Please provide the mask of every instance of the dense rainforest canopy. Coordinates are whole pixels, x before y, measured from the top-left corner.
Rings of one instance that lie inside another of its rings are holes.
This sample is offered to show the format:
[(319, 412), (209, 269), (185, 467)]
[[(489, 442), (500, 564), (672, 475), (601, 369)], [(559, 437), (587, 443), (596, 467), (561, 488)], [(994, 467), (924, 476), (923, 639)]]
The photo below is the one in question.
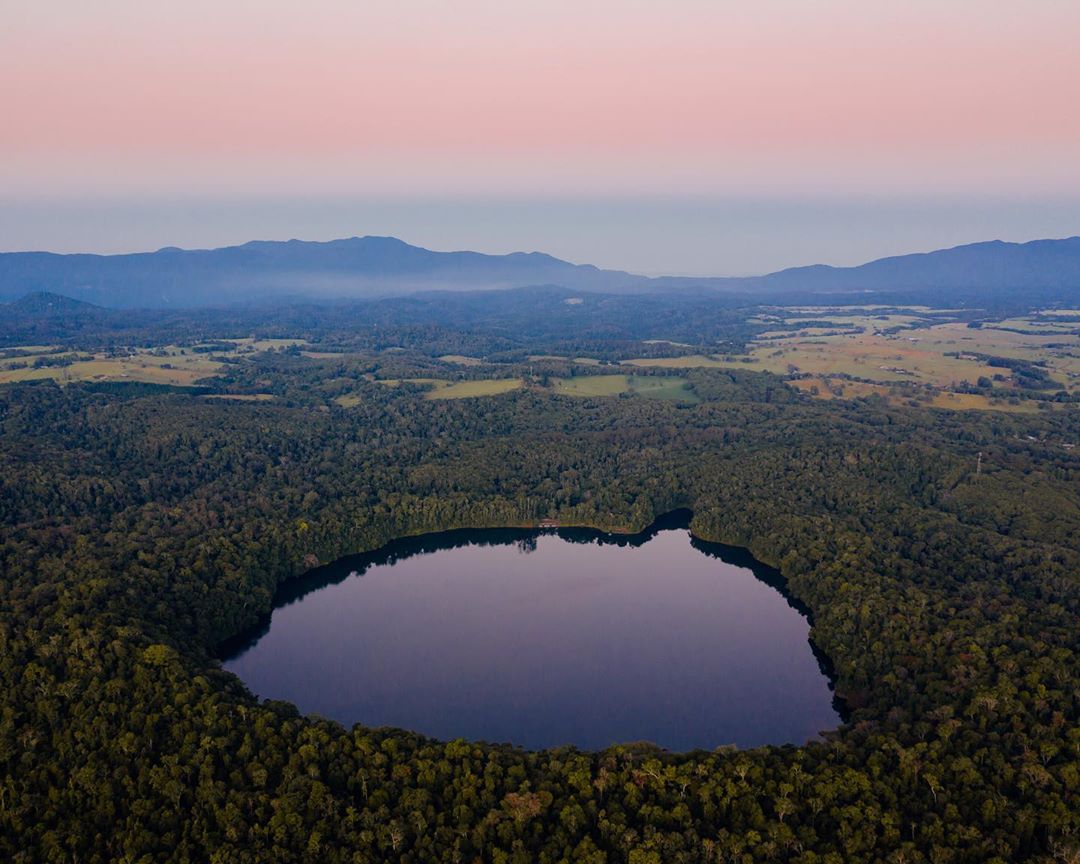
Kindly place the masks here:
[[(474, 399), (425, 400), (415, 387), (376, 383), (365, 365), (278, 353), (227, 372), (228, 387), (258, 383), (273, 401), (213, 401), (190, 391), (141, 385), (21, 384), (0, 388), (0, 852), (9, 861), (610, 862), (948, 862), (1075, 861), (1080, 849), (1080, 464), (1078, 413), (1071, 407), (1028, 415), (890, 407), (884, 400), (812, 401), (768, 374), (707, 369), (683, 372), (697, 404), (623, 396), (571, 398), (536, 387)], [(270, 610), (277, 585), (315, 565), (410, 534), (460, 527), (531, 525), (548, 518), (610, 530), (641, 530), (661, 513), (690, 507), (697, 537), (745, 546), (781, 570), (791, 594), (812, 611), (814, 644), (830, 661), (851, 722), (807, 746), (670, 754), (644, 743), (590, 753), (568, 749), (534, 752), (478, 742), (429, 740), (403, 730), (342, 727), (275, 702), (261, 704), (215, 661), (217, 647)], [(416, 359), (387, 360), (415, 374)], [(349, 408), (331, 401), (348, 390)]]

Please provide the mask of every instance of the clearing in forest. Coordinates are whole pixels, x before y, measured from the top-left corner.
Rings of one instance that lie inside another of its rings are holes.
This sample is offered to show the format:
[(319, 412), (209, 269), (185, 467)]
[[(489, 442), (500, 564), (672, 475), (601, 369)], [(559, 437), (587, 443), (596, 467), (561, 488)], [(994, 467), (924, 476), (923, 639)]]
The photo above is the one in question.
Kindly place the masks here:
[(674, 376), (610, 375), (595, 375), (553, 379), (552, 386), (553, 390), (561, 395), (584, 397), (609, 396), (625, 393), (633, 393), (644, 397), (685, 402), (699, 402), (700, 398), (685, 379)]

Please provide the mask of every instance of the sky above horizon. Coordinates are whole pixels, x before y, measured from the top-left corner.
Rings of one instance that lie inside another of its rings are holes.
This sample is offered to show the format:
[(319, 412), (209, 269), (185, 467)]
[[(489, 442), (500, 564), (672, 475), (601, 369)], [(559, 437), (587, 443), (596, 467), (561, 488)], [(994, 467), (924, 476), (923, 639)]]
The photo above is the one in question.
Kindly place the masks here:
[[(1080, 50), (1080, 4), (1063, 0), (870, 3), (853, 0), (726, 2), (699, 0), (502, 0), (364, 0), (234, 0), (230, 3), (115, 0), (5, 0), (0, 49), (0, 247), (114, 251), (157, 245), (216, 245), (252, 237), (395, 233), (436, 248), (545, 248), (554, 254), (647, 272), (748, 272), (831, 258), (858, 261), (875, 255), (997, 236), (1018, 240), (1080, 233)], [(696, 212), (713, 214), (681, 240), (676, 230)], [(914, 212), (927, 213), (926, 230), (920, 230)], [(346, 224), (350, 207), (363, 226)]]

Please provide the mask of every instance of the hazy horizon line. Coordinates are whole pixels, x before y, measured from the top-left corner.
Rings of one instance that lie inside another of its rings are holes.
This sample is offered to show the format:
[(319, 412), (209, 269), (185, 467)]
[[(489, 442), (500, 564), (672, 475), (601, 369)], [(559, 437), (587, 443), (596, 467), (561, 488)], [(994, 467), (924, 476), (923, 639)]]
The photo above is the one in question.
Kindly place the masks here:
[(134, 198), (0, 201), (0, 240), (7, 251), (110, 255), (144, 253), (170, 246), (194, 250), (233, 247), (254, 240), (323, 242), (355, 236), (392, 236), (431, 250), (466, 250), (495, 255), (537, 250), (566, 261), (650, 276), (749, 276), (813, 264), (853, 266), (877, 259), (998, 239), (1016, 243), (1080, 235), (1080, 197), (1005, 196), (884, 198), (880, 196), (777, 197), (637, 196), (618, 197), (530, 198), (451, 197), (375, 199), (266, 197), (254, 200), (228, 197), (176, 199)]
[[(440, 249), (414, 243), (392, 234), (364, 234), (332, 237), (325, 239), (310, 239), (295, 237), (280, 240), (256, 238), (241, 242), (209, 247), (187, 247), (168, 245), (152, 249), (142, 249), (129, 252), (57, 252), (45, 249), (0, 250), (0, 255), (17, 254), (39, 254), (64, 256), (124, 257), (132, 255), (152, 255), (167, 251), (190, 252), (210, 252), (237, 248), (257, 244), (281, 244), (296, 243), (320, 245), (360, 240), (393, 240), (409, 247), (439, 254), (475, 254), (491, 257), (504, 257), (514, 255), (543, 255), (573, 266), (598, 266), (586, 261), (572, 261), (555, 256), (541, 249), (517, 249), (510, 252), (498, 253), (483, 252), (473, 248), (460, 248)], [(621, 271), (631, 275), (649, 278), (687, 278), (734, 279), (768, 275), (788, 270), (822, 266), (845, 269), (892, 258), (926, 254), (973, 246), (997, 243), (1005, 245), (1019, 246), (1042, 242), (1061, 242), (1080, 239), (1080, 234), (1051, 237), (1041, 237), (1021, 241), (993, 238), (952, 245), (921, 249), (866, 260), (854, 265), (832, 265), (811, 262), (759, 273), (727, 274), (705, 273), (695, 274), (651, 273), (628, 270)], [(614, 268), (599, 267), (603, 270), (614, 270)]]

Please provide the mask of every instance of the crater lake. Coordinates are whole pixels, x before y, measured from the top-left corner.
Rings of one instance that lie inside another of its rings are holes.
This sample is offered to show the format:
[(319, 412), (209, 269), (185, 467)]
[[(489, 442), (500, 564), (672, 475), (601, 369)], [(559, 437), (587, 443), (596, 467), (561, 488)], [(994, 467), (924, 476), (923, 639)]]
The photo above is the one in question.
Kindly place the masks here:
[(260, 697), (287, 700), (302, 710), (349, 724), (401, 727), (441, 739), (461, 738), (510, 743), (532, 749), (568, 744), (590, 749), (643, 740), (677, 751), (804, 742), (842, 723), (825, 667), (811, 646), (806, 611), (785, 595), (779, 574), (738, 549), (693, 539), (688, 529), (690, 513), (681, 511), (664, 517), (641, 535), (611, 535), (589, 530), (462, 530), (398, 540), (375, 552), (345, 558), (282, 585), (270, 619), (222, 647), (223, 664)]

